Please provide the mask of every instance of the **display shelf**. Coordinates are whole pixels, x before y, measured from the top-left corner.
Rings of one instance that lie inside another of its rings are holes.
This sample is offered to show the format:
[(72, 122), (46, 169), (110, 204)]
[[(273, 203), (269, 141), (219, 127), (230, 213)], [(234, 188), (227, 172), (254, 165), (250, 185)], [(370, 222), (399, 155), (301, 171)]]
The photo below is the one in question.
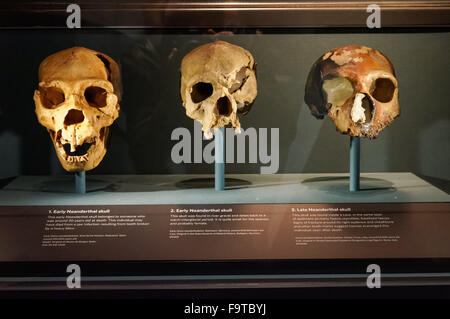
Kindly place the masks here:
[(361, 191), (354, 194), (348, 190), (349, 176), (344, 173), (320, 174), (283, 174), (267, 175), (245, 174), (227, 174), (226, 192), (214, 192), (214, 176), (202, 175), (87, 175), (87, 195), (81, 198), (74, 191), (73, 176), (19, 176), (0, 191), (0, 202), (2, 206), (25, 205), (29, 206), (40, 205), (75, 205), (81, 201), (85, 205), (129, 205), (190, 204), (301, 203), (378, 203), (439, 202), (450, 202), (450, 195), (411, 173), (361, 173)]

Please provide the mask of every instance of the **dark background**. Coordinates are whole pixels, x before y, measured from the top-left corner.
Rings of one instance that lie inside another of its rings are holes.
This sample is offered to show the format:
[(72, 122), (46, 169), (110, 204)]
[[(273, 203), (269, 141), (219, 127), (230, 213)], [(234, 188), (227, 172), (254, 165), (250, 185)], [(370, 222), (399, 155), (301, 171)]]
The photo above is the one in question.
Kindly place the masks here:
[[(171, 159), (171, 148), (176, 142), (170, 140), (171, 132), (179, 126), (193, 130), (193, 121), (185, 115), (179, 92), (179, 67), (183, 56), (198, 45), (219, 39), (239, 45), (249, 50), (257, 60), (258, 96), (249, 114), (240, 117), (243, 128), (280, 128), (280, 173), (347, 172), (349, 137), (336, 132), (332, 120), (316, 120), (303, 101), (305, 81), (312, 63), (327, 50), (343, 45), (356, 44), (377, 48), (390, 58), (395, 68), (399, 84), (401, 115), (374, 140), (362, 140), (361, 172), (410, 172), (450, 181), (449, 149), (450, 113), (448, 100), (450, 67), (448, 55), (450, 51), (450, 34), (446, 32), (365, 33), (287, 32), (267, 33), (263, 30), (242, 32), (234, 29), (234, 35), (213, 35), (206, 31), (161, 32), (141, 29), (73, 30), (44, 30), (0, 30), (0, 84), (2, 96), (0, 100), (0, 178), (28, 174), (59, 174), (65, 172), (59, 163), (47, 132), (37, 121), (34, 111), (33, 93), (38, 81), (37, 74), (39, 64), (47, 56), (60, 50), (74, 46), (83, 46), (108, 54), (120, 64), (123, 84), (123, 98), (120, 116), (113, 126), (113, 134), (108, 152), (103, 161), (89, 174), (136, 174), (213, 173), (213, 164), (174, 164)], [(228, 173), (259, 173), (261, 164), (228, 164)]]

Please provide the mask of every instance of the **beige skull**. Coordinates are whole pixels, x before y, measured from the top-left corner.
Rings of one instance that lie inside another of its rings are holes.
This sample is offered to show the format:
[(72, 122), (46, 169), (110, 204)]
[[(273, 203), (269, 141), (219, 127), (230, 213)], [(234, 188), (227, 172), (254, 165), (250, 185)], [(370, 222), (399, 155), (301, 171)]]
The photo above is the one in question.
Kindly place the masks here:
[(339, 132), (353, 136), (374, 138), (399, 115), (400, 111), (398, 100), (398, 84), (392, 64), (384, 55), (377, 50), (366, 47), (353, 45), (337, 48), (328, 52), (316, 61), (311, 70), (306, 83), (305, 100), (314, 116), (321, 119), (327, 114), (334, 122)]
[(257, 95), (257, 84), (255, 72), (255, 65), (253, 57), (248, 51), (238, 46), (223, 41), (219, 41), (197, 47), (184, 57), (181, 66), (181, 95), (187, 116), (202, 123), (202, 129), (207, 139), (212, 137), (211, 128), (216, 129), (226, 126), (235, 128), (235, 132), (240, 132), (240, 123), (236, 112), (246, 114), (249, 110)]
[(109, 128), (118, 116), (120, 96), (120, 75), (117, 63), (108, 56), (102, 53), (80, 47), (75, 47), (52, 54), (41, 63), (39, 69), (39, 89), (35, 90), (34, 97), (38, 121), (47, 128), (53, 142), (58, 157), (63, 167), (68, 171), (74, 172), (91, 170), (99, 164), (105, 155)]

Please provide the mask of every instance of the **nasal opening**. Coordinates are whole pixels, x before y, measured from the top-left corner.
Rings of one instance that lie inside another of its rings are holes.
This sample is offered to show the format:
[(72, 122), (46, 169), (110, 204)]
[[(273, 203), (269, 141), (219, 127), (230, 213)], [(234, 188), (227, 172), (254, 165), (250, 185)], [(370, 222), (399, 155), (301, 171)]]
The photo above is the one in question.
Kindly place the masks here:
[(219, 115), (228, 116), (232, 113), (232, 106), (230, 100), (228, 99), (229, 98), (225, 96), (220, 98), (219, 98), (216, 103)]
[(68, 126), (80, 123), (84, 121), (84, 116), (82, 111), (74, 109), (71, 109), (67, 114), (64, 121), (64, 125)]

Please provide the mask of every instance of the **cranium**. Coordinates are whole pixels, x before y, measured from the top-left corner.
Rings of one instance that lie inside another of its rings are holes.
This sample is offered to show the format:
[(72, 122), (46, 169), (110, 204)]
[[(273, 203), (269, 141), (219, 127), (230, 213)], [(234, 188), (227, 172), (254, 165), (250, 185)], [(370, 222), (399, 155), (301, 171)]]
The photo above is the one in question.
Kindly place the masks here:
[(327, 114), (334, 122), (339, 132), (353, 136), (374, 138), (399, 115), (400, 111), (398, 100), (398, 85), (393, 66), (389, 60), (379, 51), (368, 47), (352, 45), (337, 48), (326, 53), (315, 62), (308, 76), (305, 92), (305, 100), (314, 116), (321, 119)]
[(181, 68), (181, 95), (186, 112), (189, 117), (202, 122), (202, 129), (207, 139), (212, 137), (211, 128), (217, 129), (225, 126), (234, 128), (236, 132), (240, 132), (240, 123), (236, 112), (245, 114), (249, 111), (252, 104), (257, 95), (257, 84), (255, 72), (255, 65), (253, 57), (248, 51), (238, 46), (223, 41), (219, 41), (197, 47), (183, 58)]
[(109, 128), (118, 116), (120, 97), (120, 73), (117, 63), (110, 57), (102, 53), (80, 47), (75, 47), (55, 53), (44, 59), (39, 68), (39, 88), (34, 92), (35, 109), (38, 120), (47, 129), (53, 142), (58, 158), (65, 169), (72, 172), (90, 170), (96, 167), (101, 161), (106, 153), (106, 145), (109, 134)]

